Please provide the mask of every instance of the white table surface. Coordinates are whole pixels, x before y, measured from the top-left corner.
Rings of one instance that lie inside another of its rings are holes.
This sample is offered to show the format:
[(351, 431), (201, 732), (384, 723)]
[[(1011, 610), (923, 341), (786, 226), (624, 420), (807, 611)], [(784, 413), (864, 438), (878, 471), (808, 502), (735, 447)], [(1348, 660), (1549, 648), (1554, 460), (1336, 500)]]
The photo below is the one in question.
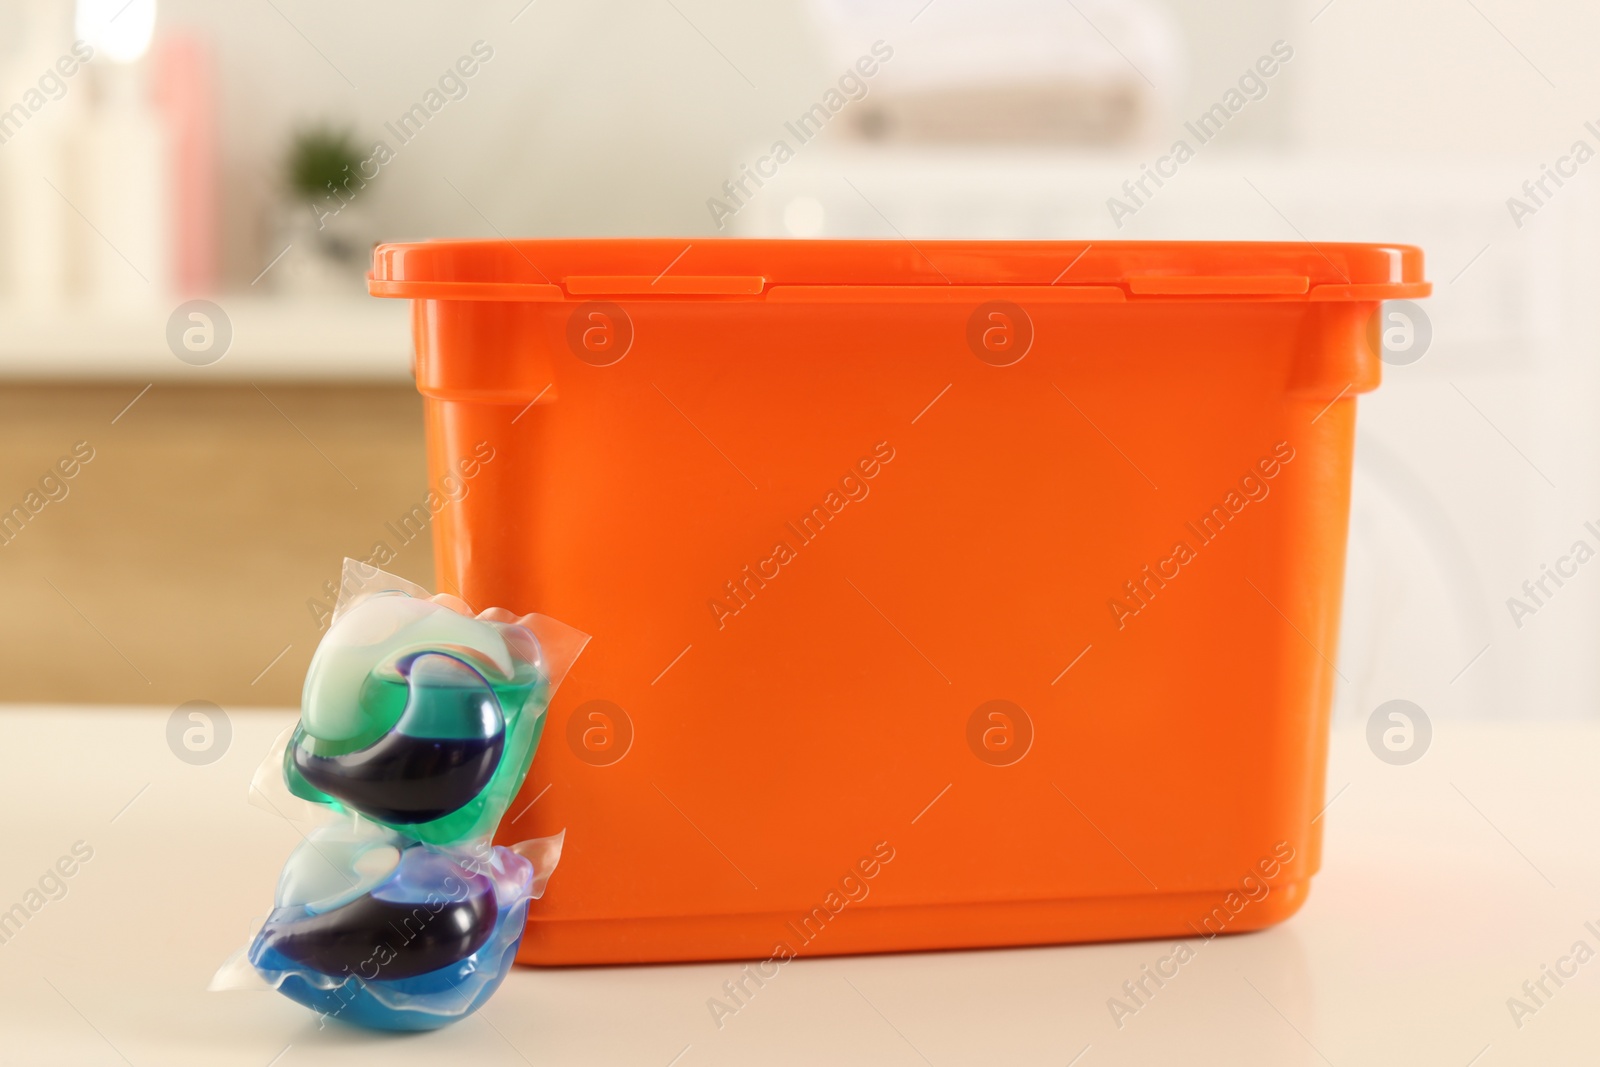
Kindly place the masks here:
[(246, 801), (248, 777), (290, 713), (236, 710), (228, 752), (207, 767), (181, 763), (165, 741), (169, 709), (0, 708), (6, 766), (1, 774), (0, 911), (10, 907), (78, 840), (94, 850), (66, 887), (0, 948), (0, 1064), (396, 1065), (413, 1063), (694, 1065), (720, 1063), (1029, 1064), (1403, 1064), (1453, 1067), (1600, 1062), (1600, 957), (1587, 962), (1517, 1027), (1506, 1002), (1581, 939), (1600, 952), (1599, 921), (1600, 725), (1488, 725), (1435, 719), (1432, 749), (1416, 764), (1396, 768), (1378, 761), (1354, 726), (1334, 732), (1324, 867), (1302, 912), (1274, 930), (1209, 942), (1138, 1014), (1115, 1026), (1106, 1000), (1171, 947), (1159, 942), (794, 961), (719, 1031), (706, 1004), (740, 968), (731, 964), (515, 971), (483, 1012), (439, 1033), (391, 1036), (330, 1024), (272, 992), (206, 993), (215, 967), (247, 938), (297, 837), (291, 826)]

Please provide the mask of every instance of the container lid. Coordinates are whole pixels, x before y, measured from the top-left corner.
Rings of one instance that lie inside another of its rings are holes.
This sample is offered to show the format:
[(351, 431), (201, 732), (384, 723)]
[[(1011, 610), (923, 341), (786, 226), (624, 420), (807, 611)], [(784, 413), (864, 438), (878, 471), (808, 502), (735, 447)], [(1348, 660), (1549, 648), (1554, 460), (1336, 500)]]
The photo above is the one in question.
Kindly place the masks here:
[(515, 301), (591, 300), (605, 297), (796, 301), (954, 301), (1003, 295), (1070, 302), (1123, 302), (1185, 300), (1364, 301), (1428, 296), (1432, 285), (1423, 279), (1423, 253), (1414, 246), (1348, 243), (825, 240), (652, 238), (634, 239), (473, 240), (383, 244), (376, 248), (368, 291), (379, 297)]

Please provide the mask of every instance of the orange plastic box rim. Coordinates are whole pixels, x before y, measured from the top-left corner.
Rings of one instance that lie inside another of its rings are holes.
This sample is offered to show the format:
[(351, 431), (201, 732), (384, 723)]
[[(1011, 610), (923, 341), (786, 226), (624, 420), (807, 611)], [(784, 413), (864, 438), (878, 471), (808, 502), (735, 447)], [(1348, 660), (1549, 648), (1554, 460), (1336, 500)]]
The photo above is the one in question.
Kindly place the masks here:
[(562, 865), (529, 916), (521, 961), (560, 964), (748, 958), (765, 978), (794, 956), (1238, 933), (1280, 922), (1302, 905), (1320, 861), (1328, 717), (1335, 675), (1357, 397), (1380, 383), (1384, 318), (1430, 292), (1418, 248), (1373, 244), (722, 240), (697, 239), (435, 241), (379, 246), (368, 285), (373, 295), (413, 299), (416, 382), (425, 399), (430, 479), (452, 499), (432, 520), (438, 584), (474, 604), (548, 613), (594, 636), (551, 706), (528, 782), (501, 834), (505, 841), (568, 831)]
[[(1360, 244), (1168, 242), (862, 241), (594, 239), (587, 240), (451, 241), (380, 245), (369, 284), (372, 295), (429, 299), (549, 301), (591, 296), (839, 299), (848, 289), (871, 288), (862, 298), (885, 300), (882, 288), (911, 286), (961, 290), (1003, 288), (1035, 298), (1115, 302), (1140, 297), (1274, 297), (1320, 300), (1379, 300), (1427, 296), (1432, 286), (1422, 279), (1422, 253), (1415, 247)], [(951, 293), (954, 298), (970, 299), (971, 293)]]

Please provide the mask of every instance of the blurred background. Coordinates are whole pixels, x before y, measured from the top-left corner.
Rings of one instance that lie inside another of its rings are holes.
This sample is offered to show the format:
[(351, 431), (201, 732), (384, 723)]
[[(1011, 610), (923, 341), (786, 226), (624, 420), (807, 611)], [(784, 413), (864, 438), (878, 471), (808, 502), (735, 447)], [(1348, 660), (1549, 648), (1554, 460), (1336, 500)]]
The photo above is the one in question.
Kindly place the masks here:
[[(1593, 5), (1482, 0), (1051, 0), (472, 0), (462, 3), (278, 0), (7, 0), (0, 10), (0, 516), (0, 700), (147, 704), (293, 705), (344, 555), (365, 555), (380, 538), (398, 548), (392, 571), (431, 584), (431, 544), (390, 532), (426, 493), (420, 403), (409, 383), (407, 309), (363, 296), (362, 277), (373, 241), (443, 236), (720, 235), (1389, 241), (1423, 245), (1436, 286), (1411, 351), (1361, 405), (1338, 716), (1362, 719), (1385, 699), (1413, 699), (1435, 716), (1592, 717), (1599, 705), (1592, 650), (1600, 639), (1600, 566), (1573, 562), (1576, 541), (1600, 550), (1600, 386), (1593, 315), (1600, 105), (1589, 46), (1600, 27)], [(1554, 567), (1565, 576), (1533, 601), (1524, 588)]]

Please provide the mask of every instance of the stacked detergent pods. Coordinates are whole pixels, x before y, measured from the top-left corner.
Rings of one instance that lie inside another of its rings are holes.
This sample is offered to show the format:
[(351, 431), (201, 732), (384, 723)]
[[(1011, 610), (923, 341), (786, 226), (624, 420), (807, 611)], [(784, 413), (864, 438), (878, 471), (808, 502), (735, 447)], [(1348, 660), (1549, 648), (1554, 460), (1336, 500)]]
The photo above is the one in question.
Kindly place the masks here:
[(326, 1016), (380, 1029), (415, 1030), (440, 1027), (476, 1011), (503, 981), (512, 965), (531, 900), (539, 897), (560, 853), (561, 836), (496, 847), (491, 840), (523, 782), (543, 728), (549, 698), (587, 638), (553, 620), (492, 609), (474, 616), (465, 604), (347, 559), (339, 606), (307, 672), (300, 721), (270, 759), (290, 797), (326, 810), (327, 820), (310, 831), (282, 870), (272, 911), (240, 961), (283, 994)]

